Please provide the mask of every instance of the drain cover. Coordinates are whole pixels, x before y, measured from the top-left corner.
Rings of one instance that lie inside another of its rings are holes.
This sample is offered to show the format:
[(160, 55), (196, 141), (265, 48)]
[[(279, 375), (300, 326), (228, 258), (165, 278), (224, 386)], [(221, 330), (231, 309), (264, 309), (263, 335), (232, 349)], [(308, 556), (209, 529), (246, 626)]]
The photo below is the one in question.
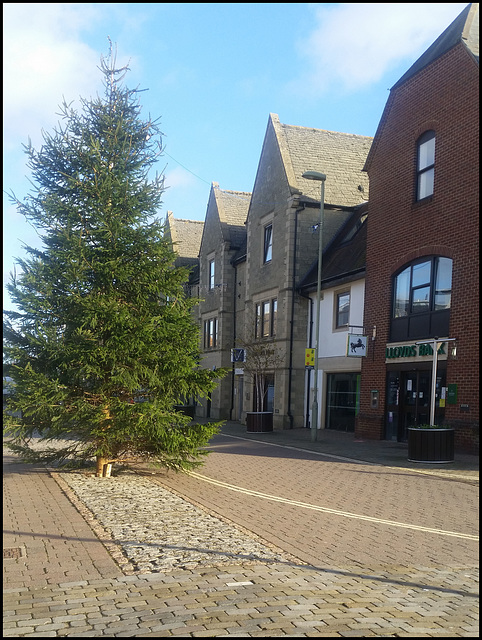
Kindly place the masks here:
[(24, 554), (22, 548), (4, 548), (3, 551), (3, 559), (14, 558), (12, 559), (17, 559), (23, 556)]

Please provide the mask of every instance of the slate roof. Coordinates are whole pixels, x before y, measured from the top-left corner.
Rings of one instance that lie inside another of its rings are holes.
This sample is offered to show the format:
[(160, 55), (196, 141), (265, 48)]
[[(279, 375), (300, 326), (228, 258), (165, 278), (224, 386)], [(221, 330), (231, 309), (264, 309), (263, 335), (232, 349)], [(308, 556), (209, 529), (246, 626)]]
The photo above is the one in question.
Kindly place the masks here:
[(362, 170), (372, 143), (372, 137), (283, 124), (279, 122), (278, 114), (270, 114), (270, 119), (275, 131), (285, 167), (288, 183), (293, 194), (302, 194), (315, 201), (320, 199), (320, 182), (303, 179), (302, 174), (309, 169), (326, 174), (325, 189), (325, 203), (338, 206), (351, 207), (358, 205), (368, 199), (369, 188), (368, 177)]
[[(366, 265), (367, 219), (367, 203), (357, 208), (346, 222), (340, 229), (330, 244), (323, 253), (322, 260), (322, 289), (331, 286), (344, 283), (364, 276)], [(317, 259), (299, 284), (299, 288), (309, 292), (317, 288), (318, 266)]]
[(213, 183), (213, 190), (215, 198), (221, 226), (224, 241), (229, 242), (231, 249), (237, 249), (242, 245), (246, 238), (246, 228), (245, 223), (251, 198), (251, 193), (236, 191), (224, 190), (220, 189), (218, 183)]
[(183, 264), (195, 264), (198, 258), (203, 230), (205, 222), (173, 218), (172, 212), (168, 212), (167, 219), (167, 224), (170, 232), (174, 250), (177, 253)]

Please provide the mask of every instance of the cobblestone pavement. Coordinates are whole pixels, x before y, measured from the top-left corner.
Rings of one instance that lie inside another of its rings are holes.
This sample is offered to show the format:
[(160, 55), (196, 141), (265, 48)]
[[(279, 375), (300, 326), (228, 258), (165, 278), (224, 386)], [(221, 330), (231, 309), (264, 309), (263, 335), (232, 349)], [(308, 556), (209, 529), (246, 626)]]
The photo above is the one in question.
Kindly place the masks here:
[[(422, 531), (408, 528), (404, 540), (413, 550), (413, 561), (398, 562), (397, 553), (381, 562), (342, 560), (336, 553), (313, 552), (305, 528), (306, 544), (286, 542), (258, 527), (263, 510), (268, 518), (275, 503), (257, 495), (250, 496), (233, 489), (248, 486), (240, 470), (248, 462), (239, 451), (230, 457), (229, 487), (208, 483), (204, 478), (220, 482), (213, 470), (231, 441), (219, 435), (208, 465), (192, 476), (125, 472), (111, 479), (96, 479), (85, 474), (51, 472), (18, 462), (12, 455), (4, 456), (4, 555), (4, 634), (11, 637), (101, 636), (116, 637), (275, 637), (479, 637), (477, 537), (468, 518), (453, 517), (465, 538), (434, 534), (440, 523), (431, 511), (415, 526), (428, 525), (425, 538), (446, 540), (434, 553), (451, 553), (446, 562), (420, 563), (416, 551)], [(356, 532), (364, 526), (382, 529), (383, 503), (375, 494), (357, 502), (352, 494), (342, 505), (373, 518), (367, 523), (323, 510), (323, 523), (339, 528), (339, 537), (353, 536), (353, 545), (368, 546)], [(265, 444), (251, 451), (253, 472), (261, 459), (266, 474), (272, 471), (270, 464), (290, 463), (290, 449), (281, 450)], [(453, 479), (441, 482), (454, 499), (472, 499), (476, 488)], [(285, 507), (302, 522), (304, 505), (298, 498), (299, 505), (281, 503), (280, 517), (286, 517)], [(380, 469), (371, 464), (358, 466), (362, 478), (375, 479)], [(380, 549), (361, 549), (361, 553), (378, 557), (384, 548), (383, 535), (374, 542)], [(287, 500), (272, 484), (265, 484), (266, 494)], [(405, 482), (405, 476), (379, 475), (383, 482)], [(347, 482), (352, 481), (354, 470), (345, 464), (342, 469)], [(408, 472), (410, 483), (420, 479), (420, 474)], [(330, 466), (330, 473), (339, 483), (336, 465)], [(429, 495), (435, 496), (439, 486), (433, 482)], [(311, 472), (310, 459), (304, 456), (302, 463)], [(293, 480), (291, 497), (300, 498)], [(259, 514), (248, 511), (259, 500)], [(286, 523), (286, 532), (296, 528), (294, 521)], [(476, 479), (472, 470), (468, 477), (472, 485)], [(459, 550), (452, 554), (447, 541)], [(326, 508), (337, 510), (336, 500)], [(320, 520), (308, 523), (320, 527)], [(298, 464), (293, 453), (291, 464)]]

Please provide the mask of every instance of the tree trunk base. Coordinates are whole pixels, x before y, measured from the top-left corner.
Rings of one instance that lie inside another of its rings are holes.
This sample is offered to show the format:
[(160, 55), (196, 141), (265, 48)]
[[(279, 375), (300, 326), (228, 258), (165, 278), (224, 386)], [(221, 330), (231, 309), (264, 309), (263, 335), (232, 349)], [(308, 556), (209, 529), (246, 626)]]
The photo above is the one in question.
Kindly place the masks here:
[(97, 457), (96, 466), (96, 477), (111, 477), (112, 464), (108, 462), (108, 459), (100, 457)]

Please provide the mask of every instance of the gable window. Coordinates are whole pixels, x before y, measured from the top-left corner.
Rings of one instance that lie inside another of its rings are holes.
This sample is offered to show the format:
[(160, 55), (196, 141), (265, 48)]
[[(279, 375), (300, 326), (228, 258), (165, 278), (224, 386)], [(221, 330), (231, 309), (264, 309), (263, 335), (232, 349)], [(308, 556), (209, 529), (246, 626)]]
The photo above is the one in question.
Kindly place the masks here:
[(263, 263), (271, 262), (272, 258), (272, 223), (264, 227), (264, 242)]
[(391, 335), (391, 340), (403, 340), (448, 335), (451, 300), (452, 278), (452, 259), (444, 257), (433, 256), (417, 260), (403, 268), (394, 278)]
[(417, 201), (422, 200), (432, 195), (434, 190), (434, 176), (435, 154), (435, 132), (432, 130), (426, 132), (418, 139), (417, 146), (417, 188), (416, 197)]
[(277, 301), (276, 297), (272, 299), (255, 304), (255, 338), (264, 338), (276, 335), (277, 302)]
[(204, 349), (212, 349), (216, 347), (217, 343), (217, 339), (218, 325), (217, 318), (212, 318), (204, 321)]
[(209, 290), (210, 290), (214, 289), (215, 285), (215, 261), (216, 260), (213, 259), (209, 260), (208, 268)]
[(348, 326), (349, 321), (350, 305), (350, 292), (343, 292), (336, 295), (336, 328), (340, 328)]

